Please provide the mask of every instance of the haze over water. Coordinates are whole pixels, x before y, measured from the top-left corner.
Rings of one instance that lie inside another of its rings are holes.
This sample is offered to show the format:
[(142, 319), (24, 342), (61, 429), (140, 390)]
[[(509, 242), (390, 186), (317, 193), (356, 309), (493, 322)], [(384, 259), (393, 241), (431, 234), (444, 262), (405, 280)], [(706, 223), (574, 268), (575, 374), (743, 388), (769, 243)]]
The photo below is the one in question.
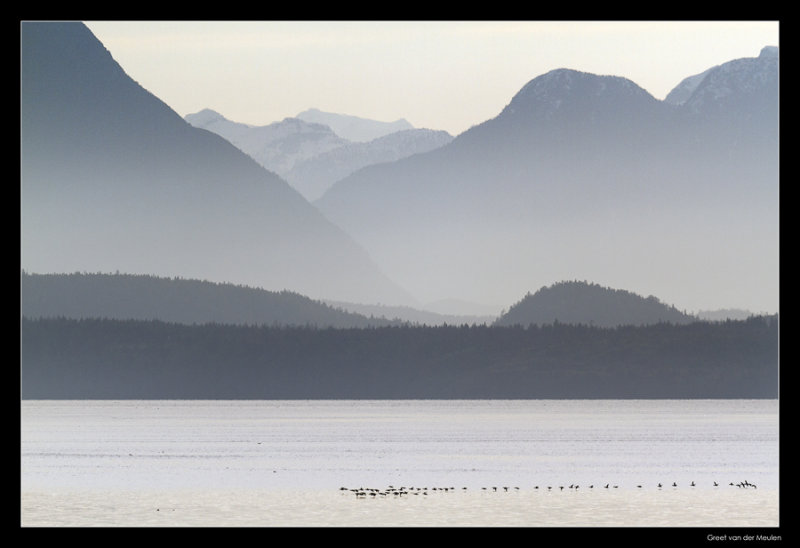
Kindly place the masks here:
[[(24, 401), (22, 407), (22, 524), (28, 526), (162, 525), (349, 526), (769, 526), (778, 526), (778, 406), (776, 400), (540, 400), (536, 401), (145, 401), (106, 402)], [(404, 496), (386, 489), (405, 490)]]

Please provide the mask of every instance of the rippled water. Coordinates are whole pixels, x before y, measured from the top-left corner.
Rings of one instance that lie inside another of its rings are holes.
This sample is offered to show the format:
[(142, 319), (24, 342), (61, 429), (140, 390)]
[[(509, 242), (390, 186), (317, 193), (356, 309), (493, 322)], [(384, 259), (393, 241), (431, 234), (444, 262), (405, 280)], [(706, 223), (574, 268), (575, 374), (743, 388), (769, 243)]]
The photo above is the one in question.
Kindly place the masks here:
[(21, 519), (23, 526), (294, 526), (778, 526), (778, 402), (773, 400), (582, 400), (500, 401), (24, 401), (21, 405)]

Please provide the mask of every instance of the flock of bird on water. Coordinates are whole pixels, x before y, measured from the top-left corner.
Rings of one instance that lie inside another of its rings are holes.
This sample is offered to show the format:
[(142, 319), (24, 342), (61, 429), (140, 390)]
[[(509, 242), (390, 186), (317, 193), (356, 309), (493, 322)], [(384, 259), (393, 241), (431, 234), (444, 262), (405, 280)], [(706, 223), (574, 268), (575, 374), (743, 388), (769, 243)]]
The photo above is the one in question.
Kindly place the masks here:
[[(357, 498), (378, 497), (398, 497), (410, 495), (420, 495), (427, 496), (429, 492), (446, 493), (461, 491), (465, 492), (469, 490), (466, 486), (459, 489), (452, 487), (406, 487), (402, 486), (396, 488), (391, 485), (384, 489), (370, 488), (361, 487), (357, 488), (340, 487), (340, 491), (353, 493)], [(550, 485), (541, 487), (537, 485), (533, 487), (534, 491), (562, 491), (566, 489), (576, 491), (582, 487), (576, 484), (572, 484), (568, 486), (560, 485), (554, 486)], [(520, 487), (493, 486), (491, 487), (480, 487), (479, 492), (509, 492), (520, 491)], [(730, 482), (727, 486), (742, 489), (757, 489), (756, 485), (745, 480), (739, 483)], [(583, 487), (590, 489), (618, 489), (619, 485), (608, 483), (597, 487), (593, 484)], [(656, 488), (661, 489), (667, 487), (678, 488), (677, 481), (669, 485), (658, 483)], [(721, 485), (714, 480), (713, 487), (718, 487)], [(692, 481), (688, 486), (697, 487), (696, 483)], [(637, 484), (636, 489), (642, 489), (643, 485)]]

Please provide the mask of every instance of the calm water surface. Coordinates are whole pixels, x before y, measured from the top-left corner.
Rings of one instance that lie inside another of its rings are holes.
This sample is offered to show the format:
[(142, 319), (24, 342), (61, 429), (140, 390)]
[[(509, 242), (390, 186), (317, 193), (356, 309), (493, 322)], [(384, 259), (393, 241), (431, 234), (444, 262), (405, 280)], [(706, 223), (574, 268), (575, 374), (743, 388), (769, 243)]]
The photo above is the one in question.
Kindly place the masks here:
[(21, 521), (23, 526), (579, 526), (778, 526), (779, 422), (777, 400), (515, 400), (511, 401), (22, 401), (21, 406)]

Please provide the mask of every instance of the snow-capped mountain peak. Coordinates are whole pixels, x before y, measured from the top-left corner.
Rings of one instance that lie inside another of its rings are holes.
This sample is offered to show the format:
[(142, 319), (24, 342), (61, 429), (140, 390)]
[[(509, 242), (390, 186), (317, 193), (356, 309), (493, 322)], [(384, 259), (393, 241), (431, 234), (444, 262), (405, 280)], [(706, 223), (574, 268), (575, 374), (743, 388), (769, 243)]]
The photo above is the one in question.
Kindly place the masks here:
[(711, 111), (718, 109), (721, 103), (732, 101), (741, 101), (767, 87), (773, 87), (776, 95), (778, 88), (778, 63), (779, 59), (777, 47), (766, 47), (761, 50), (759, 57), (736, 59), (712, 68), (705, 72), (691, 95), (686, 101), (686, 106), (694, 112)]

